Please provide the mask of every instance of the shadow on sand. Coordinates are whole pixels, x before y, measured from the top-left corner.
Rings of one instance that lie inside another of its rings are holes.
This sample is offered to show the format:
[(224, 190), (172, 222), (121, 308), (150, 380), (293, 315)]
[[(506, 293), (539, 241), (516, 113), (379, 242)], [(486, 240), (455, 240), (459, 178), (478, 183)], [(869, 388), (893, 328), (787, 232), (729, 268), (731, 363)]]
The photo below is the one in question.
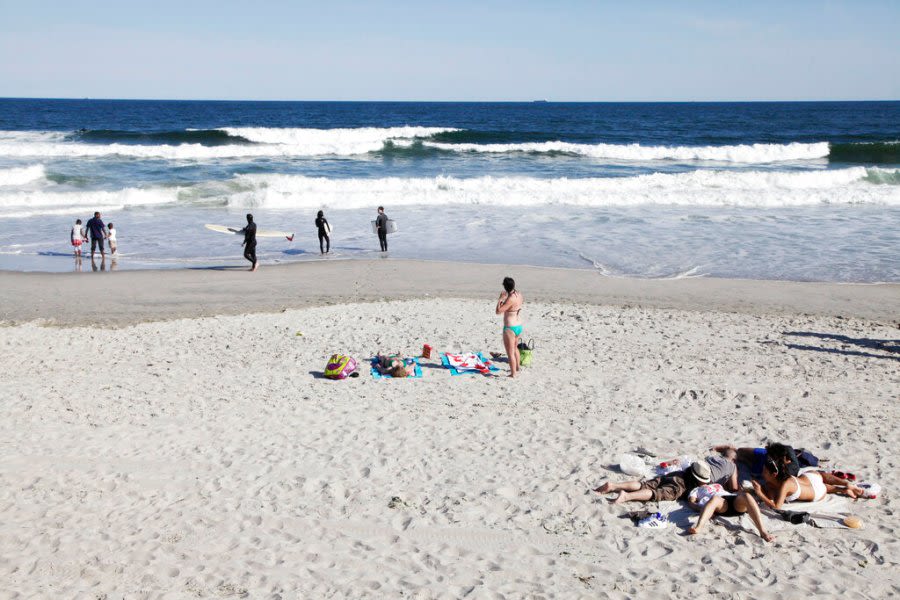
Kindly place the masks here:
[(245, 265), (226, 265), (204, 266), (197, 266), (187, 267), (188, 270), (201, 270), (224, 271), (249, 271), (249, 262)]
[[(900, 361), (900, 340), (887, 340), (864, 338), (853, 338), (845, 335), (810, 332), (793, 332), (783, 332), (784, 336), (803, 338), (811, 338), (825, 342), (836, 342), (841, 347), (830, 347), (818, 345), (810, 345), (787, 343), (788, 348), (836, 354), (893, 360)], [(869, 351), (876, 351), (895, 354), (894, 356), (887, 354), (877, 354)]]

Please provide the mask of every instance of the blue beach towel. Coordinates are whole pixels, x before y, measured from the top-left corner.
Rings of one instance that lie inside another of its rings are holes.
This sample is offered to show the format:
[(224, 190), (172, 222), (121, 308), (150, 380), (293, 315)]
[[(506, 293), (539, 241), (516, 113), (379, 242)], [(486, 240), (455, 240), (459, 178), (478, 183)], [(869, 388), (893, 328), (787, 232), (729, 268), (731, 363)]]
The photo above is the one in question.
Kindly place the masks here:
[[(461, 369), (451, 363), (447, 356), (448, 352), (441, 355), (441, 362), (443, 366), (449, 369), (452, 375), (456, 376), (466, 374), (481, 374), (481, 371), (474, 369)], [(486, 359), (482, 353), (478, 352), (479, 353), (448, 353), (457, 356), (474, 355), (483, 364), (488, 368), (489, 372), (496, 372), (500, 369), (494, 365), (492, 361)]]
[[(377, 356), (370, 359), (372, 377), (377, 380), (382, 379), (393, 379), (394, 377), (389, 374), (383, 374), (378, 371), (376, 367), (378, 360)], [(402, 379), (411, 378), (422, 378), (423, 374), (418, 358), (407, 358), (403, 361), (408, 365), (412, 361), (416, 366), (414, 374)]]

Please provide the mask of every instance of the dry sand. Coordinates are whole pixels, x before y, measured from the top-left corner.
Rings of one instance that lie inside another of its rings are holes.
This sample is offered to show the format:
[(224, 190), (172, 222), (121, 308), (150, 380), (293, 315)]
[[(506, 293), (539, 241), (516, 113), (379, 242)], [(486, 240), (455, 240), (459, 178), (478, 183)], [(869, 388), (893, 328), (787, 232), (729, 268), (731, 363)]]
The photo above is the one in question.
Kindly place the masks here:
[[(898, 522), (900, 347), (898, 286), (850, 286), (709, 280), (642, 282), (605, 279), (579, 271), (377, 261), (264, 268), (257, 274), (191, 271), (66, 275), (1, 274), (3, 397), (0, 406), (0, 598), (216, 598), (431, 597), (518, 598), (676, 597), (799, 598), (810, 595), (870, 598), (900, 594)], [(753, 534), (714, 524), (696, 538), (678, 529), (642, 531), (620, 516), (626, 511), (587, 491), (607, 478), (626, 479), (612, 467), (620, 454), (642, 445), (663, 457), (701, 453), (712, 443), (760, 444), (778, 440), (805, 447), (885, 487), (882, 498), (849, 505), (866, 524), (863, 530), (782, 529), (773, 545)], [(417, 353), (425, 341), (442, 350), (500, 350), (500, 324), (492, 309), (499, 277), (509, 272), (527, 295), (526, 334), (537, 342), (536, 363), (518, 379), (455, 376), (426, 362), (422, 380), (375, 381), (368, 376), (336, 383), (320, 378), (329, 353), (341, 350), (362, 359), (381, 349)]]

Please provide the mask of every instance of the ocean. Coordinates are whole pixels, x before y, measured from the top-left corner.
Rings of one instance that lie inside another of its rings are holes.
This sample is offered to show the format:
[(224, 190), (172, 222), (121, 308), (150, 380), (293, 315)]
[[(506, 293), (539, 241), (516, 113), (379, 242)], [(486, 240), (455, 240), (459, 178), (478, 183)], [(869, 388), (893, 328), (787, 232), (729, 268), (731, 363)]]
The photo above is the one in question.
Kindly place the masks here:
[(655, 278), (709, 277), (874, 283), (900, 281), (900, 102), (682, 103), (435, 103), (148, 101), (0, 99), (0, 270), (71, 271), (74, 267), (68, 233), (77, 217), (85, 221), (97, 210), (118, 230), (118, 269), (242, 267), (240, 239), (204, 229), (206, 223), (241, 227), (250, 211), (261, 228), (295, 232), (294, 240), (263, 238), (257, 250), (263, 264), (320, 259), (314, 219), (321, 208), (333, 226), (331, 260), (378, 257), (378, 241), (369, 224), (381, 204), (400, 229), (389, 237), (390, 257), (583, 268), (614, 277)]

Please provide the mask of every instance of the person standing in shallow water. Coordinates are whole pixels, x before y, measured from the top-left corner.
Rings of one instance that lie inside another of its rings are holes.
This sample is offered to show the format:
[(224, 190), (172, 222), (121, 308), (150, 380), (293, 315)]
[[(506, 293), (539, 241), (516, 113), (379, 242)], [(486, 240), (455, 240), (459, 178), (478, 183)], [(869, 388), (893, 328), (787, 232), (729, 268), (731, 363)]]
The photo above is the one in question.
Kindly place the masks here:
[(514, 280), (507, 276), (502, 283), (504, 290), (500, 295), (496, 307), (496, 314), (503, 314), (502, 340), (508, 357), (510, 368), (510, 377), (515, 377), (519, 370), (520, 357), (517, 342), (522, 333), (520, 314), (524, 304), (524, 297), (516, 290)]
[(317, 214), (315, 222), (318, 232), (318, 236), (320, 248), (320, 254), (325, 254), (330, 252), (330, 226), (321, 209)]
[(388, 248), (387, 243), (387, 234), (388, 218), (384, 211), (384, 206), (378, 206), (378, 215), (376, 218), (376, 229), (380, 244), (380, 248), (382, 252), (387, 252)]
[(247, 226), (240, 231), (244, 234), (244, 240), (242, 244), (244, 247), (244, 256), (252, 265), (250, 272), (258, 270), (258, 261), (256, 255), (256, 235), (257, 227), (253, 220), (253, 214), (246, 214)]
[(70, 234), (70, 239), (73, 250), (76, 263), (76, 267), (80, 268), (82, 257), (82, 245), (86, 237), (84, 227), (83, 229), (81, 219), (77, 219), (74, 226), (72, 228)]
[(101, 254), (102, 260), (105, 261), (105, 252), (104, 241), (107, 236), (100, 212), (95, 212), (93, 218), (89, 219), (85, 227), (86, 231), (89, 235), (91, 240), (91, 258), (93, 262), (98, 245)]

